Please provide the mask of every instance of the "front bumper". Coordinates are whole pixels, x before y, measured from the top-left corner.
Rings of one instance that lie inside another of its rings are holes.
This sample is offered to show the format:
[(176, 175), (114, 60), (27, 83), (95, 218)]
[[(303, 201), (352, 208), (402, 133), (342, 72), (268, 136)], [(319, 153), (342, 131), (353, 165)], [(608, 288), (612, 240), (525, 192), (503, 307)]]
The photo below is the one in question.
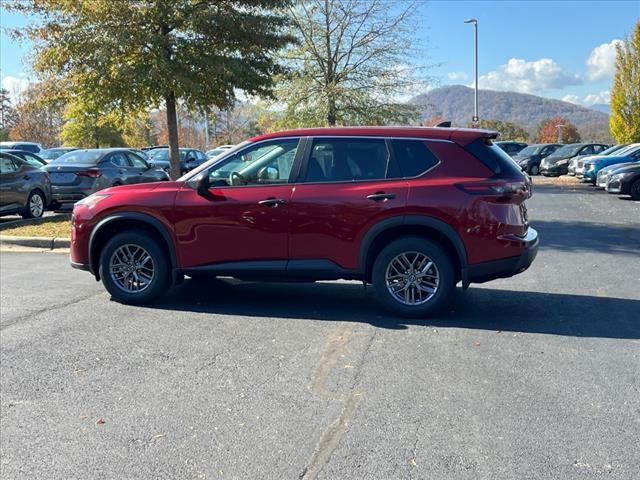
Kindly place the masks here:
[(596, 181), (597, 172), (594, 170), (586, 170), (586, 168), (582, 177), (582, 181), (585, 182), (595, 183)]
[(499, 278), (507, 278), (523, 272), (529, 267), (536, 257), (539, 245), (539, 238), (536, 230), (529, 227), (527, 235), (523, 238), (513, 236), (513, 241), (520, 244), (522, 251), (520, 255), (492, 261), (468, 265), (467, 270), (467, 283), (482, 283)]
[(547, 176), (558, 176), (562, 175), (567, 174), (568, 170), (568, 164), (560, 165), (554, 164), (552, 165), (541, 165), (540, 170), (540, 174)]

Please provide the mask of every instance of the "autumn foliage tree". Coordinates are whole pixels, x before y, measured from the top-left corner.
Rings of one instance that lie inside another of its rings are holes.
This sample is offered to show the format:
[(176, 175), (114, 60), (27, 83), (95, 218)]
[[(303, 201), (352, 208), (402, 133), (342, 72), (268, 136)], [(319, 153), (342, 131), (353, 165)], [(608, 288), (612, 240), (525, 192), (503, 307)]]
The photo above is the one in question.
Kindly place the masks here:
[[(479, 123), (479, 128), (488, 130), (497, 131), (500, 135), (499, 140), (505, 140), (525, 142), (528, 141), (529, 134), (525, 129), (514, 123), (497, 120), (487, 119), (481, 119)], [(467, 126), (472, 127), (469, 123)]]
[(624, 40), (621, 45), (617, 45), (616, 68), (611, 96), (611, 106), (610, 127), (612, 135), (620, 143), (640, 142), (640, 21), (638, 21), (631, 37)]
[(422, 125), (426, 127), (434, 127), (441, 123), (445, 121), (444, 117), (443, 117), (439, 115), (435, 115), (425, 119), (422, 121)]
[[(580, 142), (581, 137), (576, 126), (567, 119), (560, 116), (556, 116), (543, 121), (538, 125), (535, 137), (535, 143), (553, 143), (561, 141), (566, 144)], [(562, 130), (562, 137), (560, 138), (558, 125), (563, 125)]]
[(20, 99), (14, 109), (12, 124), (8, 137), (13, 140), (23, 140), (36, 142), (48, 147), (59, 145), (59, 137), (63, 123), (63, 114), (64, 106), (59, 100), (53, 100), (49, 94), (49, 86), (44, 83), (33, 83), (21, 95)]

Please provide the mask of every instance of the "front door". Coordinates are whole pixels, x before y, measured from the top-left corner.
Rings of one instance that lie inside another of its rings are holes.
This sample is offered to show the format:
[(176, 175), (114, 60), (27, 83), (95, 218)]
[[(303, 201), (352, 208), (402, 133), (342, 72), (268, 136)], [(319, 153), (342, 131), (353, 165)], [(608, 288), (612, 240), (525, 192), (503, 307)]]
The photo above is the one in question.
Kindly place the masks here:
[(296, 184), (291, 201), (291, 224), (290, 249), (291, 269), (297, 260), (318, 260), (317, 265), (326, 265), (327, 260), (345, 269), (354, 269), (358, 268), (359, 247), (361, 239), (371, 226), (380, 220), (395, 214), (401, 214), (407, 198), (407, 181), (402, 179), (395, 161), (384, 138), (340, 138), (318, 137), (313, 140), (310, 153), (302, 175), (303, 180)]
[(199, 192), (187, 182), (178, 193), (175, 206), (175, 224), (180, 262), (183, 268), (231, 262), (259, 262), (267, 268), (269, 264), (283, 267), (288, 257), (288, 232), (290, 209), (289, 204), (293, 186), (290, 179), (294, 163), (299, 161), (298, 138), (266, 141), (251, 145), (205, 170), (201, 175), (208, 175), (210, 186), (208, 192)]

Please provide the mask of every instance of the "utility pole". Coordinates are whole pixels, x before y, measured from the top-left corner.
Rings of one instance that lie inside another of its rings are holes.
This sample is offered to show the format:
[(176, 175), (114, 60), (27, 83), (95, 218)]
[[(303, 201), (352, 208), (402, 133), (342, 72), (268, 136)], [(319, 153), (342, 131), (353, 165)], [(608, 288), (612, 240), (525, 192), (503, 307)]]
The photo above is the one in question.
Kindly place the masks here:
[(463, 21), (465, 23), (474, 25), (474, 46), (475, 56), (475, 80), (474, 103), (474, 115), (472, 121), (473, 128), (478, 128), (479, 124), (478, 105), (478, 23), (477, 19), (474, 18)]
[(565, 125), (556, 125), (556, 127), (558, 130), (558, 143), (563, 143), (563, 127), (564, 129)]

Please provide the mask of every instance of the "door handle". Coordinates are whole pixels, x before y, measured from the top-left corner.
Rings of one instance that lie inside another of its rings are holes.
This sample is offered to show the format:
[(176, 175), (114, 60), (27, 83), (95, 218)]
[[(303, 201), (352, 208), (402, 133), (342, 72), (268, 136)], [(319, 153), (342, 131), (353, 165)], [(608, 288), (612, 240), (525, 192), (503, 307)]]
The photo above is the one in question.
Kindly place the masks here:
[(259, 204), (260, 205), (274, 207), (283, 204), (287, 203), (284, 199), (272, 198), (268, 198), (258, 202)]
[(397, 195), (393, 193), (377, 192), (375, 193), (367, 196), (366, 198), (375, 201), (381, 201), (385, 200), (394, 199)]

